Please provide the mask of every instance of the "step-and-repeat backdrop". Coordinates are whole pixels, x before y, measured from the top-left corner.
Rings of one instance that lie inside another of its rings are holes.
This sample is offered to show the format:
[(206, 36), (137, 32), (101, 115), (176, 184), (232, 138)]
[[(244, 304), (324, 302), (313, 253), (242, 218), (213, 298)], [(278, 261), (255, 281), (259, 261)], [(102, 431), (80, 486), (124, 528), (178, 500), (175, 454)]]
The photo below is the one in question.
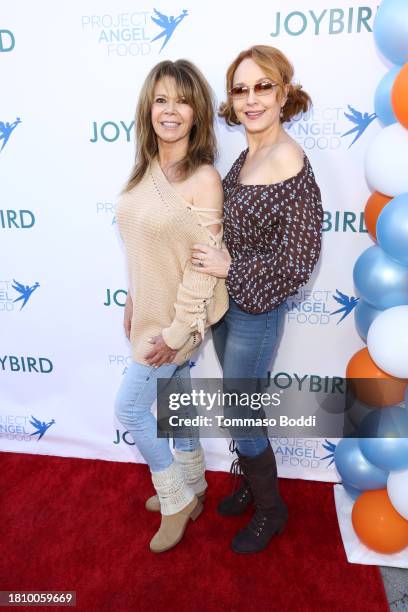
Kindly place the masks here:
[[(129, 345), (121, 328), (127, 287), (124, 255), (114, 217), (115, 202), (132, 166), (134, 155), (134, 112), (140, 86), (151, 66), (164, 59), (188, 58), (198, 65), (210, 81), (219, 102), (223, 100), (226, 68), (239, 51), (255, 43), (277, 46), (295, 63), (296, 79), (313, 98), (314, 109), (286, 126), (290, 134), (302, 145), (312, 163), (322, 191), (325, 214), (323, 252), (313, 280), (286, 303), (285, 330), (272, 372), (286, 378), (288, 387), (333, 376), (343, 376), (348, 359), (363, 345), (354, 327), (353, 311), (356, 301), (351, 272), (357, 256), (371, 243), (363, 222), (363, 210), (369, 191), (364, 175), (363, 162), (365, 149), (380, 127), (373, 111), (373, 92), (386, 67), (374, 48), (372, 30), (377, 1), (280, 0), (245, 3), (153, 0), (87, 0), (81, 3), (26, 2), (3, 2), (0, 17), (0, 68), (1, 80), (0, 131), (0, 446), (1, 450), (124, 461), (142, 461), (130, 437), (113, 417), (114, 397), (131, 358)], [(282, 476), (332, 481), (339, 480), (332, 462), (336, 439), (272, 439)], [(217, 121), (219, 152), (218, 169), (223, 176), (246, 144), (243, 132)], [(220, 376), (210, 336), (190, 363), (192, 377)], [(229, 459), (226, 440), (204, 440), (209, 469), (228, 469)]]

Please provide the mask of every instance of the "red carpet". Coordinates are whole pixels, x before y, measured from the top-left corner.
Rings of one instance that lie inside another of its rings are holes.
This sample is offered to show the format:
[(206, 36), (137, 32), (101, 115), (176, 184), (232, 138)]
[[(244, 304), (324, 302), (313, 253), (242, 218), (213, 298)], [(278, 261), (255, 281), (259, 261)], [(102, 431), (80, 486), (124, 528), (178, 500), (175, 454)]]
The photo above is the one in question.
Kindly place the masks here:
[(337, 525), (331, 484), (281, 479), (281, 491), (290, 508), (290, 519), (286, 531), (275, 539), (267, 551), (253, 555), (235, 555), (229, 548), (230, 539), (248, 517), (223, 518), (215, 512), (216, 502), (223, 493), (229, 491), (231, 475), (218, 472), (208, 472), (209, 490), (205, 511), (195, 523), (190, 523), (183, 541), (173, 550), (157, 556), (149, 552), (148, 543), (159, 524), (160, 517), (144, 510), (144, 499), (153, 491), (146, 466), (111, 462), (6, 453), (1, 453), (1, 523), (0, 590), (77, 590), (77, 611), (92, 612), (175, 611), (179, 612), (225, 610), (229, 612), (270, 611), (323, 611), (383, 612), (389, 610), (378, 568), (347, 564)]

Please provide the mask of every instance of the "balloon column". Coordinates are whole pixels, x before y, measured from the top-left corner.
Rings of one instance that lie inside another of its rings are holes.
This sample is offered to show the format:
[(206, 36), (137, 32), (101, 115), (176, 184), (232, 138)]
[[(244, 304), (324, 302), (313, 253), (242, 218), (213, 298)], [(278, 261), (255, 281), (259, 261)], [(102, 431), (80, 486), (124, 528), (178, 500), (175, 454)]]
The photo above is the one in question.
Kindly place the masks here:
[[(381, 54), (394, 65), (379, 82), (375, 95), (375, 112), (384, 127), (371, 144), (366, 155), (366, 179), (374, 191), (368, 200), (365, 210), (366, 226), (375, 244), (362, 253), (354, 267), (354, 282), (360, 298), (355, 314), (357, 331), (368, 346), (352, 356), (347, 368), (347, 379), (357, 379), (355, 389), (358, 400), (371, 408), (360, 426), (360, 438), (346, 438), (340, 441), (335, 452), (335, 462), (346, 490), (355, 501), (352, 513), (353, 528), (360, 539), (368, 548), (380, 553), (396, 553), (408, 547), (408, 393), (407, 389), (408, 380), (408, 0), (383, 0), (379, 7), (374, 25), (374, 39)], [(389, 382), (386, 393), (376, 393), (376, 384)]]

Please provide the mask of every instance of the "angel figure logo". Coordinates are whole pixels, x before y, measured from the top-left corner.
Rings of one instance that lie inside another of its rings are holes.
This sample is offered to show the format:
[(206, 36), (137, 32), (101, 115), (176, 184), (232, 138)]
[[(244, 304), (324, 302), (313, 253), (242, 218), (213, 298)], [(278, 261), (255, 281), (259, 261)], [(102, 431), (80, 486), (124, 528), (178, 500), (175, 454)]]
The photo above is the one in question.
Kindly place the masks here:
[(13, 302), (15, 303), (21, 301), (22, 301), (20, 312), (24, 308), (32, 294), (40, 285), (37, 281), (33, 286), (25, 285), (13, 279), (13, 280), (12, 288), (20, 294)]
[(321, 461), (325, 461), (330, 459), (330, 461), (327, 467), (329, 467), (334, 463), (335, 459), (336, 444), (326, 439), (325, 438), (325, 443), (322, 443), (322, 447), (329, 453), (325, 456), (321, 457)]
[(30, 424), (35, 428), (35, 429), (36, 430), (29, 435), (34, 436), (38, 435), (37, 441), (39, 441), (44, 435), (49, 428), (54, 424), (55, 424), (55, 419), (53, 419), (49, 422), (47, 423), (43, 421), (41, 421), (33, 416), (31, 416)]
[(0, 153), (7, 143), (13, 131), (21, 121), (21, 120), (18, 116), (15, 121), (12, 123), (0, 121)]
[(337, 322), (337, 324), (341, 323), (355, 308), (359, 299), (353, 296), (348, 296), (336, 289), (336, 294), (338, 295), (333, 294), (334, 300), (342, 307), (335, 311), (330, 313), (331, 316), (342, 313), (341, 318)]
[(155, 37), (150, 41), (153, 42), (164, 37), (164, 41), (159, 51), (159, 54), (166, 45), (170, 39), (174, 32), (176, 28), (181, 22), (188, 14), (188, 10), (184, 9), (181, 14), (176, 17), (172, 16), (167, 16), (161, 13), (156, 9), (154, 9), (155, 16), (151, 16), (151, 20), (163, 30)]
[(342, 135), (342, 137), (349, 136), (347, 135), (355, 134), (354, 138), (348, 148), (349, 148), (360, 138), (367, 128), (377, 116), (376, 113), (369, 114), (366, 112), (362, 113), (353, 108), (352, 106), (348, 105), (349, 113), (344, 113), (345, 117), (354, 124), (354, 127), (349, 130)]

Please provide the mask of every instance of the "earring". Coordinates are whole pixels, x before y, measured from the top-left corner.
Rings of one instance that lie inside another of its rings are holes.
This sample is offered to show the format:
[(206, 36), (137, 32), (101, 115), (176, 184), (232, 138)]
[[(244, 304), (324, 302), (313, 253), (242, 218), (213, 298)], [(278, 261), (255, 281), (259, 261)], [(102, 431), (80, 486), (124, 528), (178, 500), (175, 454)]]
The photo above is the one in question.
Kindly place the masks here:
[(280, 118), (283, 118), (284, 114), (283, 109), (283, 107), (281, 107), (280, 114)]

